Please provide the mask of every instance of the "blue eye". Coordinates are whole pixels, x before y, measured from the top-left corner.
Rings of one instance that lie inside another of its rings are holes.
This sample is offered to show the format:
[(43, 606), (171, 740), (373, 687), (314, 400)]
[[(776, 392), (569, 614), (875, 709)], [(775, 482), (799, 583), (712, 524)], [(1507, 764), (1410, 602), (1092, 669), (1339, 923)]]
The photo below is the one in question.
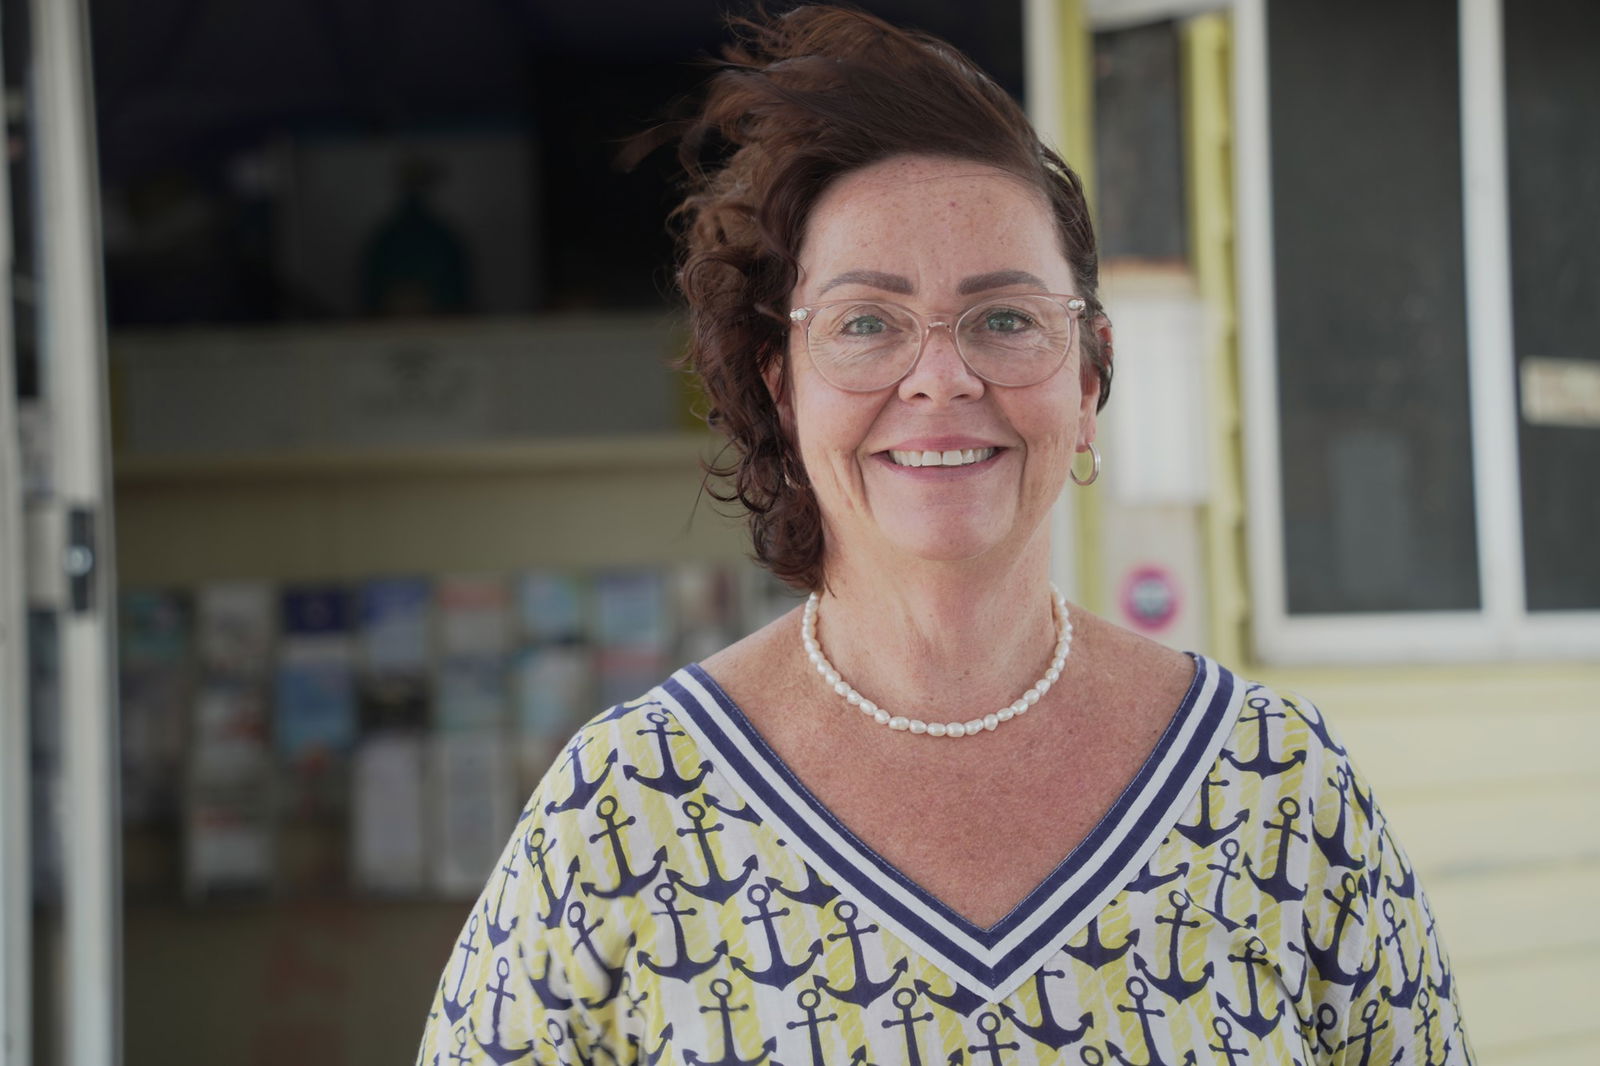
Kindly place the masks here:
[(880, 334), (887, 331), (888, 325), (882, 318), (876, 315), (864, 314), (849, 319), (843, 323), (840, 332), (848, 335), (863, 336)]
[(1019, 332), (1030, 328), (1035, 324), (1032, 318), (1022, 312), (1008, 308), (995, 308), (985, 314), (983, 320), (983, 328), (989, 331), (1004, 333)]

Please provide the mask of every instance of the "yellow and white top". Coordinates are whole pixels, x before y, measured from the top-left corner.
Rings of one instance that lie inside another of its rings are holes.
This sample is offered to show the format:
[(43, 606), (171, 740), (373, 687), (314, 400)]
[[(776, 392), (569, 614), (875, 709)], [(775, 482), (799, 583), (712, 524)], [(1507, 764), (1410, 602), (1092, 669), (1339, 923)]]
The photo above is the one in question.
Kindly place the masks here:
[(642, 698), (606, 711), (582, 728), (530, 800), (443, 973), (419, 1056), (419, 1063), (658, 1064), (821, 1066), (825, 1064), (1168, 1066), (1471, 1064), (1452, 976), (1420, 886), (1365, 783), (1318, 711), (1197, 658), (1195, 680), (1155, 749), (1104, 819), (1026, 899), (990, 929), (970, 924), (870, 850), (810, 794), (703, 669), (690, 665)]

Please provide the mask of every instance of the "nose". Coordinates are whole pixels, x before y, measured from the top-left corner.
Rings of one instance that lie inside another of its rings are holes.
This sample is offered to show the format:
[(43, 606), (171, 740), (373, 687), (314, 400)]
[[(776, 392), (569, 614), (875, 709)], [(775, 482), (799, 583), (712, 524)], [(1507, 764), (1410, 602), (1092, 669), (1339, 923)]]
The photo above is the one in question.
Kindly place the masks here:
[(920, 398), (940, 403), (977, 399), (983, 395), (986, 385), (963, 360), (957, 348), (952, 323), (947, 320), (933, 320), (928, 323), (917, 359), (898, 386), (900, 398), (909, 402)]

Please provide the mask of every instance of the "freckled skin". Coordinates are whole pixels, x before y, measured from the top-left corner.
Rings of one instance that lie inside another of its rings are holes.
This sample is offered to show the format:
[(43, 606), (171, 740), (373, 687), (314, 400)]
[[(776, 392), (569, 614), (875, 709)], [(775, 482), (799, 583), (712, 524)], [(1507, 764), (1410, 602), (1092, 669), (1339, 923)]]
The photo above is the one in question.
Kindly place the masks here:
[[(787, 382), (771, 381), (822, 508), (828, 543), (889, 566), (903, 552), (928, 560), (972, 560), (993, 552), (1017, 553), (1042, 529), (1045, 516), (1064, 483), (1073, 454), (1093, 439), (1098, 385), (1092, 371), (1084, 374), (1076, 345), (1065, 366), (1046, 382), (1023, 388), (991, 386), (963, 366), (946, 331), (932, 331), (919, 364), (897, 386), (871, 393), (845, 393), (824, 382), (799, 347), (801, 333), (792, 331)], [(1060, 250), (1048, 206), (1039, 191), (1004, 171), (978, 163), (927, 157), (898, 157), (847, 175), (824, 193), (813, 210), (800, 252), (801, 278), (791, 306), (858, 297), (890, 298), (924, 313), (957, 314), (984, 296), (1026, 292), (1074, 293), (1072, 270)], [(1007, 449), (981, 476), (935, 481), (911, 479), (887, 466), (882, 452), (907, 441), (943, 435), (970, 437)], [(959, 292), (962, 279), (1002, 270), (1026, 271), (1046, 286), (1012, 285), (979, 293)], [(829, 280), (848, 271), (874, 271), (908, 278), (912, 291), (905, 295), (855, 281), (823, 291)]]

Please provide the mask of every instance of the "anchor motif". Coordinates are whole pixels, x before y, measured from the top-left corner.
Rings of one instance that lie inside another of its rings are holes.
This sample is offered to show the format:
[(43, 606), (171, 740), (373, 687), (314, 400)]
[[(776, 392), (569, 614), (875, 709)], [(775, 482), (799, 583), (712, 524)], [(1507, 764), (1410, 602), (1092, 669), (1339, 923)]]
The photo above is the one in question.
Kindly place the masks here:
[(1382, 908), (1384, 918), (1391, 931), (1383, 937), (1383, 943), (1394, 947), (1398, 955), (1402, 971), (1402, 982), (1397, 990), (1383, 984), (1380, 990), (1386, 1001), (1405, 1008), (1410, 1007), (1423, 983), (1426, 960), (1426, 946), (1419, 946), (1419, 969), (1415, 976), (1410, 975), (1403, 944), (1400, 940), (1399, 932), (1409, 924), (1404, 918), (1397, 918), (1395, 901), (1390, 898), (1384, 898)]
[(821, 995), (814, 989), (802, 989), (797, 996), (797, 1004), (805, 1014), (805, 1021), (785, 1022), (786, 1029), (808, 1028), (809, 1043), (812, 1055), (812, 1066), (826, 1066), (823, 1056), (820, 1035), (820, 1027), (824, 1022), (837, 1021), (840, 1015), (834, 1013), (819, 1017), (817, 1011), (821, 1001)]
[(1169, 943), (1169, 969), (1165, 975), (1153, 974), (1152, 969), (1136, 951), (1133, 956), (1135, 967), (1154, 985), (1173, 1000), (1181, 1003), (1205, 986), (1215, 972), (1214, 963), (1208, 961), (1197, 978), (1185, 978), (1180, 971), (1180, 935), (1183, 928), (1199, 928), (1202, 923), (1198, 921), (1185, 921), (1183, 916), (1191, 904), (1185, 891), (1172, 890), (1167, 897), (1175, 912), (1172, 916), (1158, 915), (1154, 919), (1157, 924), (1168, 924), (1173, 927)]
[(893, 993), (892, 1002), (901, 1012), (901, 1019), (886, 1019), (881, 1022), (881, 1026), (886, 1029), (903, 1025), (907, 1052), (906, 1062), (911, 1066), (922, 1066), (920, 1051), (915, 1035), (915, 1025), (919, 1022), (933, 1021), (936, 1017), (931, 1011), (918, 1015), (913, 1015), (912, 1011), (918, 997), (918, 992), (913, 989), (900, 988)]
[(1301, 812), (1298, 800), (1292, 796), (1284, 796), (1276, 806), (1282, 818), (1281, 822), (1262, 822), (1264, 828), (1275, 831), (1278, 838), (1273, 872), (1264, 878), (1255, 874), (1249, 855), (1244, 856), (1244, 866), (1255, 885), (1279, 902), (1285, 902), (1303, 897), (1305, 888), (1293, 884), (1286, 872), (1291, 837), (1306, 841), (1308, 836), (1292, 827)]
[(528, 1055), (534, 1047), (533, 1040), (519, 1047), (499, 1044), (501, 1030), (501, 1016), (505, 1000), (516, 1000), (517, 996), (506, 988), (510, 978), (510, 961), (502, 956), (497, 962), (495, 970), (500, 982), (488, 990), (494, 998), (490, 1013), (489, 1041), (475, 1035), (474, 1039), (482, 1050), (501, 1066)]
[(1229, 1041), (1233, 1031), (1231, 1023), (1225, 1018), (1217, 1017), (1212, 1020), (1213, 1029), (1217, 1033), (1220, 1045), (1208, 1045), (1209, 1049), (1227, 1055), (1228, 1066), (1236, 1066), (1235, 1056), (1246, 1053), (1246, 1048), (1232, 1046)]
[(782, 957), (782, 946), (774, 926), (774, 919), (787, 916), (791, 913), (788, 907), (773, 911), (767, 906), (773, 892), (767, 885), (758, 884), (749, 886), (747, 897), (758, 909), (757, 916), (740, 918), (743, 925), (760, 922), (765, 930), (770, 962), (765, 970), (750, 969), (742, 959), (731, 956), (732, 965), (751, 979), (773, 987), (783, 988), (809, 969), (824, 950), (820, 939), (813, 940), (803, 961), (798, 963), (789, 963)]
[(692, 835), (696, 838), (709, 873), (706, 883), (698, 885), (687, 882), (677, 870), (669, 870), (669, 878), (694, 895), (711, 902), (724, 903), (739, 891), (758, 865), (757, 857), (752, 855), (745, 860), (740, 876), (730, 881), (721, 875), (714, 852), (707, 841), (710, 833), (722, 831), (725, 827), (720, 821), (708, 827), (703, 824), (709, 816), (705, 806), (688, 799), (682, 806), (683, 811), (694, 824), (692, 828), (675, 830), (679, 837)]
[(673, 1035), (673, 1024), (666, 1024), (658, 1035), (656, 1048), (652, 1049), (645, 1049), (642, 1058), (638, 1053), (640, 1042), (637, 1036), (629, 1033), (628, 1040), (629, 1044), (634, 1047), (636, 1052), (633, 1066), (657, 1066), (662, 1060)]
[(963, 1016), (968, 1016), (987, 1003), (983, 998), (959, 985), (952, 983), (952, 991), (948, 994), (934, 992), (929, 984), (921, 979), (915, 979), (913, 984), (916, 994)]
[(1374, 1025), (1380, 1006), (1375, 1000), (1370, 1000), (1362, 1007), (1361, 1018), (1365, 1026), (1364, 1030), (1358, 1033), (1354, 1033), (1341, 1042), (1340, 1051), (1346, 1051), (1344, 1061), (1350, 1064), (1352, 1060), (1347, 1050), (1351, 1044), (1359, 1042), (1362, 1046), (1361, 1056), (1358, 1062), (1353, 1062), (1352, 1066), (1369, 1066), (1373, 1038), (1378, 1031), (1388, 1027), (1390, 1023), (1387, 1021)]
[(1378, 972), (1379, 962), (1375, 954), (1371, 967), (1353, 972), (1345, 972), (1339, 963), (1339, 947), (1347, 921), (1352, 917), (1357, 924), (1365, 925), (1365, 918), (1355, 910), (1354, 901), (1359, 892), (1358, 878), (1352, 873), (1345, 873), (1341, 879), (1341, 896), (1335, 896), (1330, 890), (1324, 889), (1322, 895), (1337, 905), (1338, 909), (1329, 943), (1325, 946), (1317, 944), (1312, 934), (1309, 917), (1302, 916), (1308, 954), (1323, 979), (1339, 984), (1352, 986), (1352, 997), (1359, 994)]
[[(605, 992), (591, 1000), (582, 1001), (584, 1006), (593, 1007), (609, 1002), (615, 997), (619, 988), (619, 980), (625, 968), (625, 961), (615, 966), (607, 966), (604, 958), (589, 935), (606, 923), (604, 918), (597, 918), (592, 925), (585, 925), (586, 909), (582, 901), (574, 901), (568, 905), (567, 922), (575, 936), (577, 945), (586, 950), (596, 965), (607, 977), (607, 986)], [(636, 934), (630, 934), (625, 947), (631, 949), (637, 940)]]
[(858, 1046), (852, 1054), (849, 1062), (849, 1066), (876, 1066), (876, 1064), (870, 1062), (867, 1056), (867, 1049), (865, 1043)]
[(614, 706), (602, 716), (594, 720), (593, 724), (601, 724), (619, 720), (644, 707), (661, 707), (662, 705), (659, 701), (647, 699), (639, 699), (621, 703)]
[(631, 872), (626, 852), (621, 842), (621, 829), (636, 823), (637, 819), (632, 815), (617, 823), (614, 817), (620, 805), (614, 796), (606, 796), (596, 805), (596, 812), (605, 822), (606, 828), (588, 837), (589, 844), (597, 843), (603, 836), (609, 840), (619, 877), (618, 884), (609, 889), (600, 889), (592, 882), (585, 881), (582, 886), (585, 893), (602, 898), (615, 898), (619, 896), (635, 894), (655, 878), (666, 861), (668, 852), (664, 845), (654, 853), (652, 865), (646, 870), (638, 873)]
[(1098, 929), (1099, 916), (1095, 915), (1087, 924), (1084, 944), (1080, 946), (1066, 945), (1061, 949), (1074, 958), (1097, 970), (1108, 963), (1119, 959), (1133, 946), (1139, 941), (1139, 929), (1132, 929), (1118, 946), (1111, 947), (1100, 940)]
[(1339, 1025), (1339, 1012), (1332, 1003), (1322, 1003), (1316, 1009), (1312, 1017), (1299, 1017), (1297, 1008), (1296, 1015), (1300, 1022), (1302, 1031), (1314, 1028), (1314, 1037), (1318, 1051), (1331, 1055), (1336, 1049), (1325, 1037), (1326, 1033), (1336, 1030)]
[(1222, 842), (1219, 848), (1224, 860), (1221, 864), (1212, 863), (1206, 864), (1206, 869), (1219, 871), (1214, 894), (1212, 909), (1206, 912), (1216, 918), (1230, 933), (1244, 927), (1254, 927), (1258, 916), (1250, 915), (1242, 923), (1224, 916), (1224, 898), (1229, 878), (1240, 880), (1243, 876), (1232, 868), (1241, 851), (1241, 845), (1237, 839), (1229, 839)]
[(557, 993), (550, 981), (556, 963), (552, 953), (547, 949), (545, 953), (545, 964), (543, 977), (534, 978), (528, 967), (526, 956), (520, 943), (517, 949), (519, 963), (525, 976), (543, 1006), (548, 1010), (560, 1012), (570, 1009), (573, 1004), (573, 1000)]
[(710, 991), (720, 1003), (715, 1007), (699, 1007), (700, 1013), (720, 1013), (723, 1039), (723, 1054), (715, 1060), (709, 1060), (692, 1050), (685, 1050), (684, 1057), (687, 1062), (707, 1066), (756, 1066), (767, 1059), (776, 1048), (776, 1037), (767, 1039), (756, 1057), (749, 1059), (740, 1058), (736, 1052), (731, 1017), (732, 1013), (750, 1009), (747, 1003), (732, 1008), (728, 1004), (734, 988), (726, 978), (716, 978), (710, 982)]
[(720, 958), (729, 951), (726, 939), (717, 944), (708, 958), (697, 961), (689, 956), (681, 916), (692, 916), (698, 913), (695, 908), (678, 909), (674, 906), (677, 896), (677, 888), (669, 882), (656, 886), (653, 894), (665, 907), (665, 911), (651, 911), (655, 915), (668, 917), (672, 925), (677, 961), (670, 964), (657, 964), (648, 952), (640, 950), (637, 955), (638, 963), (659, 975), (689, 981), (715, 966)]
[(543, 810), (546, 815), (586, 807), (608, 776), (620, 753), (614, 748), (605, 757), (604, 766), (598, 777), (591, 780), (585, 778), (581, 758), (582, 750), (596, 739), (591, 736), (575, 742), (566, 750), (566, 762), (570, 765), (574, 781), (573, 790), (566, 798), (558, 803), (554, 801), (548, 802)]
[(1061, 1025), (1055, 1020), (1050, 1002), (1046, 992), (1045, 978), (1049, 977), (1066, 978), (1066, 971), (1041, 969), (1033, 976), (1035, 997), (1039, 1004), (1040, 1020), (1037, 1024), (1024, 1022), (1016, 1010), (1006, 1003), (1001, 1003), (998, 1008), (1008, 1021), (1035, 1041), (1056, 1050), (1061, 1050), (1081, 1040), (1093, 1025), (1093, 1016), (1091, 1012), (1082, 1013), (1077, 1028), (1068, 1028)]
[(808, 882), (799, 890), (790, 890), (774, 878), (767, 878), (768, 885), (784, 896), (793, 901), (817, 907), (821, 907), (834, 900), (839, 894), (838, 889), (822, 880), (809, 864), (805, 864)]
[[(1285, 699), (1284, 704), (1292, 709), (1312, 731), (1325, 748), (1336, 756), (1345, 756), (1348, 751), (1335, 742), (1319, 710), (1313, 704), (1306, 702), (1302, 708), (1301, 701)], [(1312, 714), (1308, 715), (1305, 708), (1309, 708)]]
[(634, 975), (632, 971), (624, 973), (619, 991), (620, 996), (628, 1005), (623, 1015), (624, 1018), (635, 1017), (643, 1017), (639, 1006), (650, 997), (649, 991), (643, 991), (637, 996), (632, 995), (630, 990), (634, 983)]
[[(1228, 955), (1226, 961), (1244, 963), (1249, 999), (1249, 1009), (1246, 1014), (1236, 1011), (1227, 996), (1220, 992), (1216, 993), (1216, 999), (1224, 1011), (1244, 1029), (1260, 1040), (1277, 1027), (1285, 1012), (1285, 1004), (1279, 1001), (1275, 1013), (1269, 1017), (1261, 1012), (1258, 986), (1256, 978), (1256, 966), (1270, 961), (1265, 942), (1258, 937), (1251, 937), (1246, 944), (1243, 954), (1238, 956)], [(1225, 1045), (1231, 1032), (1231, 1027), (1228, 1034), (1218, 1033)]]
[[(471, 1057), (466, 1053), (466, 1048), (471, 1038), (469, 1027), (465, 1025), (461, 1025), (454, 1030), (456, 1041), (455, 1049), (449, 1056), (452, 1062), (460, 1064), (469, 1062)], [(435, 1063), (439, 1062), (436, 1054)]]
[(517, 879), (519, 875), (516, 869), (509, 864), (500, 867), (500, 872), (508, 876), (500, 880), (493, 916), (489, 915), (488, 900), (484, 899), (482, 909), (489, 922), (487, 934), (492, 946), (497, 947), (504, 943), (515, 929), (519, 920), (518, 916), (512, 916), (509, 925), (502, 927), (499, 923), (504, 897), (509, 879)]
[(1270, 720), (1276, 718), (1287, 718), (1285, 713), (1270, 710), (1272, 701), (1266, 696), (1252, 696), (1247, 699), (1247, 706), (1257, 713), (1253, 715), (1240, 715), (1240, 723), (1257, 722), (1258, 744), (1256, 753), (1249, 761), (1241, 761), (1231, 753), (1225, 756), (1229, 762), (1237, 768), (1264, 778), (1277, 775), (1304, 761), (1306, 757), (1306, 750), (1297, 750), (1286, 760), (1273, 759), (1270, 749)]
[(1225, 825), (1215, 825), (1211, 823), (1211, 813), (1210, 794), (1213, 788), (1221, 788), (1233, 782), (1218, 775), (1208, 775), (1199, 792), (1200, 811), (1196, 824), (1179, 824), (1174, 827), (1178, 832), (1199, 847), (1208, 847), (1227, 836), (1245, 822), (1249, 815), (1247, 807), (1236, 812), (1231, 822)]
[(761, 824), (761, 817), (748, 803), (738, 808), (732, 808), (727, 806), (717, 797), (707, 792), (703, 797), (708, 805), (722, 814), (757, 825)]
[(1397, 883), (1385, 873), (1383, 878), (1385, 886), (1391, 894), (1407, 899), (1416, 898), (1416, 881), (1414, 868), (1405, 862), (1403, 855), (1385, 826), (1382, 839), (1386, 846), (1385, 853), (1394, 857), (1395, 862), (1403, 869), (1402, 879)]
[[(1433, 1038), (1434, 1022), (1439, 1014), (1438, 1008), (1432, 1007), (1432, 994), (1427, 990), (1423, 990), (1417, 998), (1417, 1007), (1420, 1014), (1420, 1020), (1413, 1028), (1413, 1033), (1420, 1033), (1424, 1041), (1424, 1066), (1433, 1066)], [(1449, 1041), (1445, 1041), (1445, 1050), (1447, 1054)]]
[(859, 908), (848, 900), (835, 903), (834, 913), (845, 925), (845, 932), (827, 934), (828, 941), (848, 939), (853, 960), (854, 980), (849, 989), (838, 989), (831, 986), (824, 976), (813, 977), (814, 984), (835, 998), (866, 1008), (894, 985), (908, 968), (910, 962), (904, 957), (895, 963), (888, 978), (880, 982), (874, 982), (869, 979), (860, 940), (862, 935), (879, 931), (877, 923), (858, 930), (854, 924)]
[[(1145, 1063), (1135, 1063), (1127, 1057), (1116, 1043), (1107, 1040), (1106, 1047), (1111, 1056), (1124, 1066), (1172, 1066), (1161, 1056), (1150, 1021), (1150, 1017), (1164, 1017), (1166, 1013), (1158, 1008), (1145, 1008), (1145, 1000), (1149, 998), (1150, 990), (1145, 981), (1136, 976), (1128, 976), (1125, 986), (1136, 1005), (1130, 1007), (1118, 1004), (1116, 1008), (1120, 1013), (1132, 1013), (1137, 1015), (1142, 1032), (1148, 1058)], [(1194, 1066), (1197, 1057), (1192, 1049), (1185, 1054), (1180, 1066)]]
[(997, 1034), (1002, 1024), (1001, 1018), (994, 1011), (986, 1011), (978, 1017), (977, 1026), (988, 1038), (988, 1044), (969, 1045), (967, 1049), (971, 1053), (987, 1052), (990, 1058), (990, 1066), (1004, 1066), (999, 1054), (1000, 1050), (1019, 1050), (1021, 1045), (1017, 1042), (999, 1043)]
[(465, 936), (457, 945), (463, 952), (454, 993), (442, 1001), (445, 1013), (451, 1025), (455, 1025), (475, 1002), (477, 988), (475, 988), (464, 1002), (459, 997), (471, 958), (482, 950), (474, 946), (478, 925), (478, 916), (474, 912), (469, 919)]
[(523, 849), (529, 864), (537, 870), (544, 893), (549, 905), (548, 912), (534, 916), (548, 929), (558, 928), (569, 896), (576, 884), (576, 875), (580, 867), (580, 859), (575, 855), (568, 864), (566, 885), (558, 894), (550, 880), (545, 863), (545, 857), (554, 845), (545, 845), (546, 831), (541, 827), (533, 830), (523, 841)]
[[(1289, 941), (1286, 945), (1287, 952), (1301, 956), (1302, 964), (1297, 988), (1289, 994), (1289, 999), (1297, 1004), (1304, 996), (1308, 980), (1311, 964), (1304, 950), (1294, 943)], [(1274, 963), (1274, 967), (1280, 977), (1285, 980), (1287, 988), (1287, 978), (1280, 964)]]
[[(1189, 863), (1185, 861), (1179, 862), (1173, 870), (1164, 874), (1155, 874), (1152, 868), (1156, 857), (1152, 856), (1135, 878), (1126, 885), (1126, 890), (1135, 893), (1148, 893), (1188, 873)], [(1163, 840), (1163, 846), (1169, 841)]]
[(669, 729), (671, 717), (663, 711), (653, 711), (646, 714), (646, 718), (655, 727), (637, 730), (636, 735), (656, 735), (663, 769), (659, 776), (646, 776), (637, 765), (624, 764), (623, 771), (625, 777), (644, 786), (676, 798), (684, 795), (698, 787), (712, 767), (712, 763), (708, 760), (701, 762), (693, 778), (685, 778), (680, 774), (672, 757), (669, 736), (686, 736), (683, 731)]
[(1320, 849), (1330, 864), (1353, 869), (1360, 869), (1365, 861), (1351, 855), (1345, 843), (1346, 831), (1349, 813), (1349, 797), (1353, 776), (1348, 766), (1340, 765), (1336, 770), (1335, 776), (1327, 779), (1327, 784), (1335, 786), (1339, 801), (1339, 811), (1337, 821), (1332, 832), (1326, 836), (1313, 824), (1313, 835)]

